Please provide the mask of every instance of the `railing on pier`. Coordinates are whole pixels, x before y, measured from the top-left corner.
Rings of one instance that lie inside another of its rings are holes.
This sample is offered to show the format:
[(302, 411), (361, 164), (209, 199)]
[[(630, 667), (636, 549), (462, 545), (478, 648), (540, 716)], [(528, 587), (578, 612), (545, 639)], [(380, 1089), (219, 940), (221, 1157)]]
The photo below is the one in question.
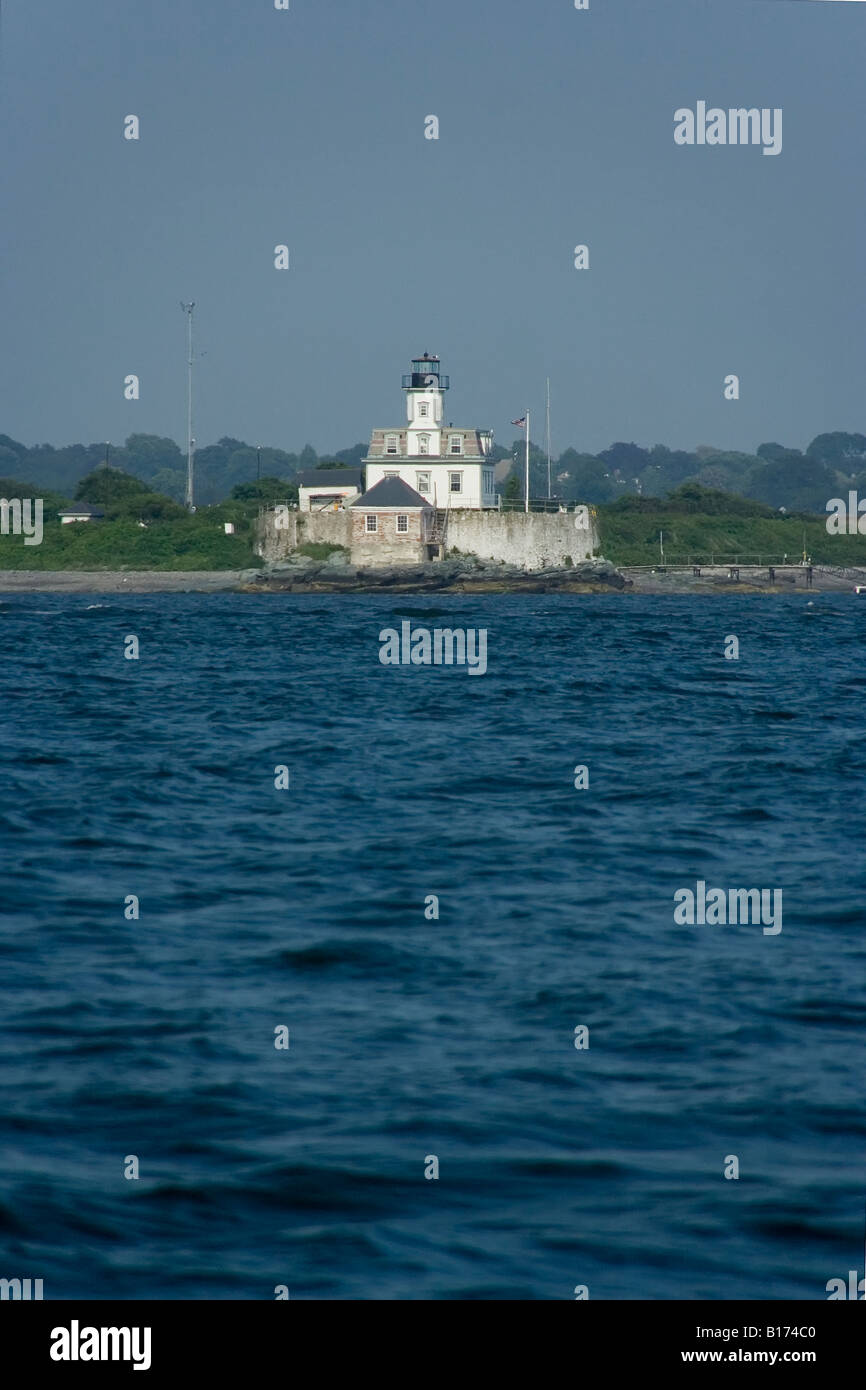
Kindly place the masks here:
[(866, 567), (859, 568), (848, 566), (831, 566), (819, 563), (812, 567), (819, 573), (826, 574), (830, 574), (835, 576), (862, 582), (866, 579)]
[(800, 570), (811, 567), (816, 570), (820, 568), (814, 561), (760, 554), (732, 554), (706, 552), (680, 556), (667, 556), (652, 563), (631, 564), (625, 560), (620, 567), (644, 570), (686, 568), (697, 566), (708, 568), (726, 568), (731, 566), (784, 568)]

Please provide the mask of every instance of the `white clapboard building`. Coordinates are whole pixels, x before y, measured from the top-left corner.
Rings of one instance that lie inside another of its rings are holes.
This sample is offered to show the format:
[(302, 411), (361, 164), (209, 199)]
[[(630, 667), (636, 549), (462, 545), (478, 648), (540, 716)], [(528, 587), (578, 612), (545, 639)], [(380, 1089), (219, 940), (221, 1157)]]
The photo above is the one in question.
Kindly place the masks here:
[(449, 377), (441, 374), (439, 357), (426, 354), (411, 361), (411, 372), (402, 377), (402, 387), (406, 394), (406, 425), (373, 431), (368, 453), (364, 461), (366, 487), (368, 491), (385, 478), (399, 478), (437, 510), (496, 508), (497, 499), (494, 487), (494, 464), (490, 456), (493, 443), (493, 430), (455, 426), (444, 422), (443, 395), (450, 385)]

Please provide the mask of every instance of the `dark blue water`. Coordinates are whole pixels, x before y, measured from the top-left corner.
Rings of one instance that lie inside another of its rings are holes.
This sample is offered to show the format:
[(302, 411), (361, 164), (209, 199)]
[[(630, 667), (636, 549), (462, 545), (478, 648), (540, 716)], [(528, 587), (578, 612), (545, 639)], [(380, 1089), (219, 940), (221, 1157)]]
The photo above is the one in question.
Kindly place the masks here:
[[(864, 834), (866, 602), (853, 597), (717, 598), (152, 595), (123, 597), (7, 596), (1, 605), (3, 897), (0, 1104), (0, 1276), (44, 1278), (45, 1298), (272, 1298), (279, 1283), (295, 1298), (570, 1299), (579, 1283), (595, 1298), (826, 1298), (826, 1282), (863, 1263), (866, 977)], [(401, 621), (487, 628), (489, 671), (380, 665), (378, 631)], [(758, 925), (676, 926), (673, 893), (701, 879), (714, 886), (783, 889), (783, 932), (769, 937)], [(122, 657), (127, 633), (140, 637), (140, 661)], [(590, 767), (590, 789), (574, 790), (574, 765)], [(124, 919), (126, 895), (140, 896), (140, 920)], [(276, 765), (289, 765), (291, 789), (274, 789)], [(739, 636), (740, 661), (723, 659), (727, 635)], [(138, 1156), (140, 1179), (123, 1178), (125, 1156)], [(424, 918), (427, 895), (440, 896), (439, 920)], [(724, 1179), (726, 1155), (738, 1156), (740, 1179)], [(439, 1180), (424, 1179), (426, 1156), (439, 1157)], [(273, 1048), (278, 1026), (290, 1028), (289, 1051)], [(588, 1051), (572, 1045), (579, 1024), (590, 1028)]]

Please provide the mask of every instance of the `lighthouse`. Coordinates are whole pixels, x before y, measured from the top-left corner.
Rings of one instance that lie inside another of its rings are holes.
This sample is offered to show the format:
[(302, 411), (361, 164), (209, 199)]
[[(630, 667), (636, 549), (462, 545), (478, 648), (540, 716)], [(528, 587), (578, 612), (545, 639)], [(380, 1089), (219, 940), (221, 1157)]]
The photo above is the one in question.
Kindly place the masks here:
[(410, 361), (411, 370), (401, 378), (406, 400), (406, 425), (390, 429), (374, 429), (365, 463), (367, 489), (388, 477), (399, 478), (437, 510), (495, 508), (494, 467), (491, 457), (493, 430), (453, 426), (445, 423), (444, 394), (450, 387), (450, 378), (442, 373), (440, 358), (426, 352)]
[(412, 359), (410, 373), (403, 376), (402, 385), (406, 395), (407, 418), (409, 426), (410, 444), (417, 443), (417, 436), (429, 430), (432, 426), (440, 427), (443, 416), (443, 393), (450, 388), (450, 378), (441, 374), (439, 356), (432, 357), (425, 353), (423, 357)]

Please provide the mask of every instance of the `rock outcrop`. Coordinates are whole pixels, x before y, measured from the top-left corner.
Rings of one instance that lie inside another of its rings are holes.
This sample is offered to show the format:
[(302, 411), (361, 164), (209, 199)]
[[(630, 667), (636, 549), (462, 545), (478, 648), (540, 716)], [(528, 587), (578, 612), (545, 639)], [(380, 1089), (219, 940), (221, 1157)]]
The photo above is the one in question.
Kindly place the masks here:
[(457, 556), (441, 561), (409, 566), (378, 566), (365, 569), (346, 563), (344, 557), (333, 555), (323, 562), (303, 555), (293, 554), (288, 560), (278, 561), (259, 572), (249, 589), (293, 592), (397, 589), (404, 591), (496, 592), (601, 592), (626, 589), (632, 584), (615, 566), (602, 559), (589, 560), (570, 567), (528, 572), (518, 566), (481, 560), (473, 556)]

